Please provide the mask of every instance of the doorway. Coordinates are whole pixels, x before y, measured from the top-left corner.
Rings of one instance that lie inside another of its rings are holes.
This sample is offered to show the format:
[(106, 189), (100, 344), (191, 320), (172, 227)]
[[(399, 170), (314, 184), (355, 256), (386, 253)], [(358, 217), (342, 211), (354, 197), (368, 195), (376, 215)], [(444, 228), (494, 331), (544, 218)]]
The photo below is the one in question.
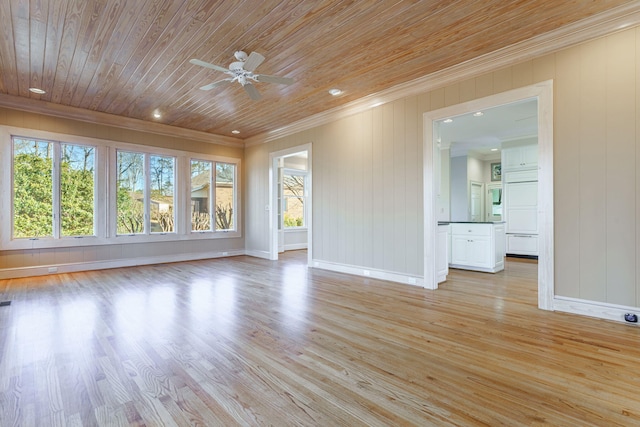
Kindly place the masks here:
[(533, 98), (537, 99), (538, 137), (538, 195), (539, 252), (538, 265), (538, 308), (549, 310), (553, 309), (554, 286), (553, 239), (553, 85), (552, 80), (529, 86), (433, 111), (424, 114), (424, 245), (424, 287), (430, 289), (438, 289), (437, 278), (436, 254), (437, 244), (437, 214), (436, 210), (438, 193), (437, 186), (440, 178), (435, 176), (435, 171), (441, 169), (434, 163), (439, 157), (437, 140), (434, 144), (434, 123), (445, 118), (484, 110), (490, 108)]
[(269, 259), (278, 261), (278, 254), (287, 250), (302, 249), (307, 248), (307, 264), (311, 263), (312, 253), (312, 160), (311, 143), (270, 153), (270, 160), (269, 181), (270, 195), (268, 208), (269, 212)]
[(470, 181), (470, 199), (469, 206), (470, 210), (469, 214), (469, 218), (471, 222), (476, 222), (483, 221), (483, 217), (484, 191), (484, 183), (474, 181)]

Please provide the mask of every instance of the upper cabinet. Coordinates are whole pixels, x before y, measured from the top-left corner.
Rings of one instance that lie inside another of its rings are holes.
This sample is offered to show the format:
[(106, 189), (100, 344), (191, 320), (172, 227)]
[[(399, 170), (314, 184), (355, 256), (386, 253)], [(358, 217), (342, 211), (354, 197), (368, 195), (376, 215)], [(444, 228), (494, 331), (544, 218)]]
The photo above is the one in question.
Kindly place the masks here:
[(538, 167), (538, 147), (536, 143), (532, 145), (527, 145), (504, 148), (502, 150), (502, 169), (503, 173), (510, 170), (532, 169)]

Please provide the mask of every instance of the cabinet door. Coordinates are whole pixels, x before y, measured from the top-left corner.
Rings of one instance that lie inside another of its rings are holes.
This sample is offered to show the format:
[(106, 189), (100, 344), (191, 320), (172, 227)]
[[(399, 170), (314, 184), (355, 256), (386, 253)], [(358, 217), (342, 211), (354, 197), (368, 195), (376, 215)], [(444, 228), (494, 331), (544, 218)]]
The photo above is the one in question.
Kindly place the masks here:
[(529, 145), (520, 147), (521, 149), (521, 162), (523, 167), (536, 167), (538, 163), (538, 148), (537, 144), (535, 145)]
[(492, 253), (490, 249), (490, 238), (481, 236), (458, 236), (454, 235), (452, 238), (452, 264), (463, 265), (473, 267), (485, 267), (490, 268)]
[(516, 169), (520, 167), (521, 159), (521, 153), (519, 149), (521, 147), (512, 147), (510, 148), (504, 148), (501, 153), (502, 171), (510, 169)]
[(468, 246), (468, 255), (469, 259), (468, 264), (472, 266), (491, 268), (491, 259), (493, 254), (490, 247), (490, 238), (474, 236), (469, 239)]
[(520, 182), (518, 183), (507, 183), (505, 186), (505, 209), (506, 233), (514, 233), (537, 234), (538, 230), (537, 225), (537, 196), (538, 182)]
[(538, 159), (538, 147), (537, 144), (506, 148), (502, 150), (502, 169), (503, 171), (511, 169), (532, 168), (537, 167)]
[(452, 235), (452, 250), (451, 263), (454, 264), (464, 265), (468, 264), (469, 257), (468, 248), (468, 243), (469, 237), (465, 236)]

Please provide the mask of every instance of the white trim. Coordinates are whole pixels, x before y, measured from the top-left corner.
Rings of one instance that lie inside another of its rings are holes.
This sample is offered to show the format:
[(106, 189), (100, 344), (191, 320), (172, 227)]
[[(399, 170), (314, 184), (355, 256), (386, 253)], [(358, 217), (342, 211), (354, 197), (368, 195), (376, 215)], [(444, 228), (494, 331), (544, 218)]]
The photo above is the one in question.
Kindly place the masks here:
[(438, 146), (433, 143), (433, 122), (444, 118), (481, 110), (526, 99), (538, 98), (538, 148), (539, 152), (538, 171), (538, 215), (539, 237), (538, 288), (538, 308), (552, 311), (554, 290), (553, 217), (553, 81), (546, 81), (540, 83), (428, 112), (423, 115), (424, 135), (423, 153), (424, 157), (423, 179), (424, 189), (424, 284), (427, 289), (438, 289), (436, 274), (436, 247), (437, 231), (436, 194), (434, 171), (435, 150)]
[(245, 139), (245, 147), (264, 143), (335, 121), (341, 118), (368, 110), (376, 106), (416, 94), (431, 91), (476, 76), (554, 52), (609, 34), (640, 24), (640, 2), (631, 2), (619, 7), (613, 8), (580, 21), (558, 28), (558, 29), (475, 58), (470, 60), (362, 98), (341, 106), (303, 119), (283, 127)]
[(305, 199), (306, 203), (305, 212), (305, 225), (307, 229), (307, 246), (308, 250), (307, 259), (308, 264), (310, 266), (313, 258), (312, 249), (312, 237), (313, 233), (312, 206), (313, 199), (312, 192), (312, 143), (310, 142), (305, 144), (269, 153), (269, 225), (268, 229), (269, 237), (269, 260), (278, 260), (278, 237), (277, 196), (277, 187), (278, 183), (275, 175), (278, 170), (278, 159), (292, 154), (307, 151), (307, 177), (306, 184), (308, 192)]
[(284, 246), (284, 250), (287, 251), (296, 250), (307, 249), (308, 247), (307, 243), (296, 243), (294, 244), (285, 244)]
[(228, 251), (222, 251), (198, 253), (175, 254), (160, 256), (134, 258), (100, 261), (72, 263), (31, 267), (12, 268), (0, 269), (0, 279), (6, 279), (27, 277), (95, 270), (158, 264), (191, 261), (245, 255), (245, 250), (230, 250)]
[(269, 251), (249, 250), (245, 250), (245, 255), (258, 258), (269, 260), (271, 260)]
[(313, 260), (310, 265), (315, 268), (370, 278), (422, 287), (423, 285), (422, 277), (376, 269), (365, 268), (358, 266), (336, 263), (318, 260)]
[(633, 326), (640, 326), (640, 323), (631, 323), (624, 320), (624, 313), (634, 313), (640, 316), (640, 307), (635, 307), (604, 303), (566, 297), (556, 296), (553, 301), (553, 310), (563, 312), (598, 318), (608, 320), (618, 321)]

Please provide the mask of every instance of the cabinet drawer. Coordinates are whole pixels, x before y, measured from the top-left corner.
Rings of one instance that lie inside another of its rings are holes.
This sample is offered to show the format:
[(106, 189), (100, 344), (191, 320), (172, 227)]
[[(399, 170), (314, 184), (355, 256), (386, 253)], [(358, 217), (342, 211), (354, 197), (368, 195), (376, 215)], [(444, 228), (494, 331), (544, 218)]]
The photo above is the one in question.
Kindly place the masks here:
[(455, 223), (451, 224), (452, 228), (452, 235), (466, 235), (487, 236), (491, 235), (492, 228), (492, 224), (467, 224), (469, 223), (459, 224)]
[(538, 255), (538, 235), (528, 235), (516, 234), (514, 235), (507, 235), (507, 246), (506, 251), (508, 254), (525, 255)]
[(533, 170), (517, 171), (505, 172), (504, 179), (505, 183), (512, 182), (521, 182), (538, 181), (538, 169), (531, 169)]

